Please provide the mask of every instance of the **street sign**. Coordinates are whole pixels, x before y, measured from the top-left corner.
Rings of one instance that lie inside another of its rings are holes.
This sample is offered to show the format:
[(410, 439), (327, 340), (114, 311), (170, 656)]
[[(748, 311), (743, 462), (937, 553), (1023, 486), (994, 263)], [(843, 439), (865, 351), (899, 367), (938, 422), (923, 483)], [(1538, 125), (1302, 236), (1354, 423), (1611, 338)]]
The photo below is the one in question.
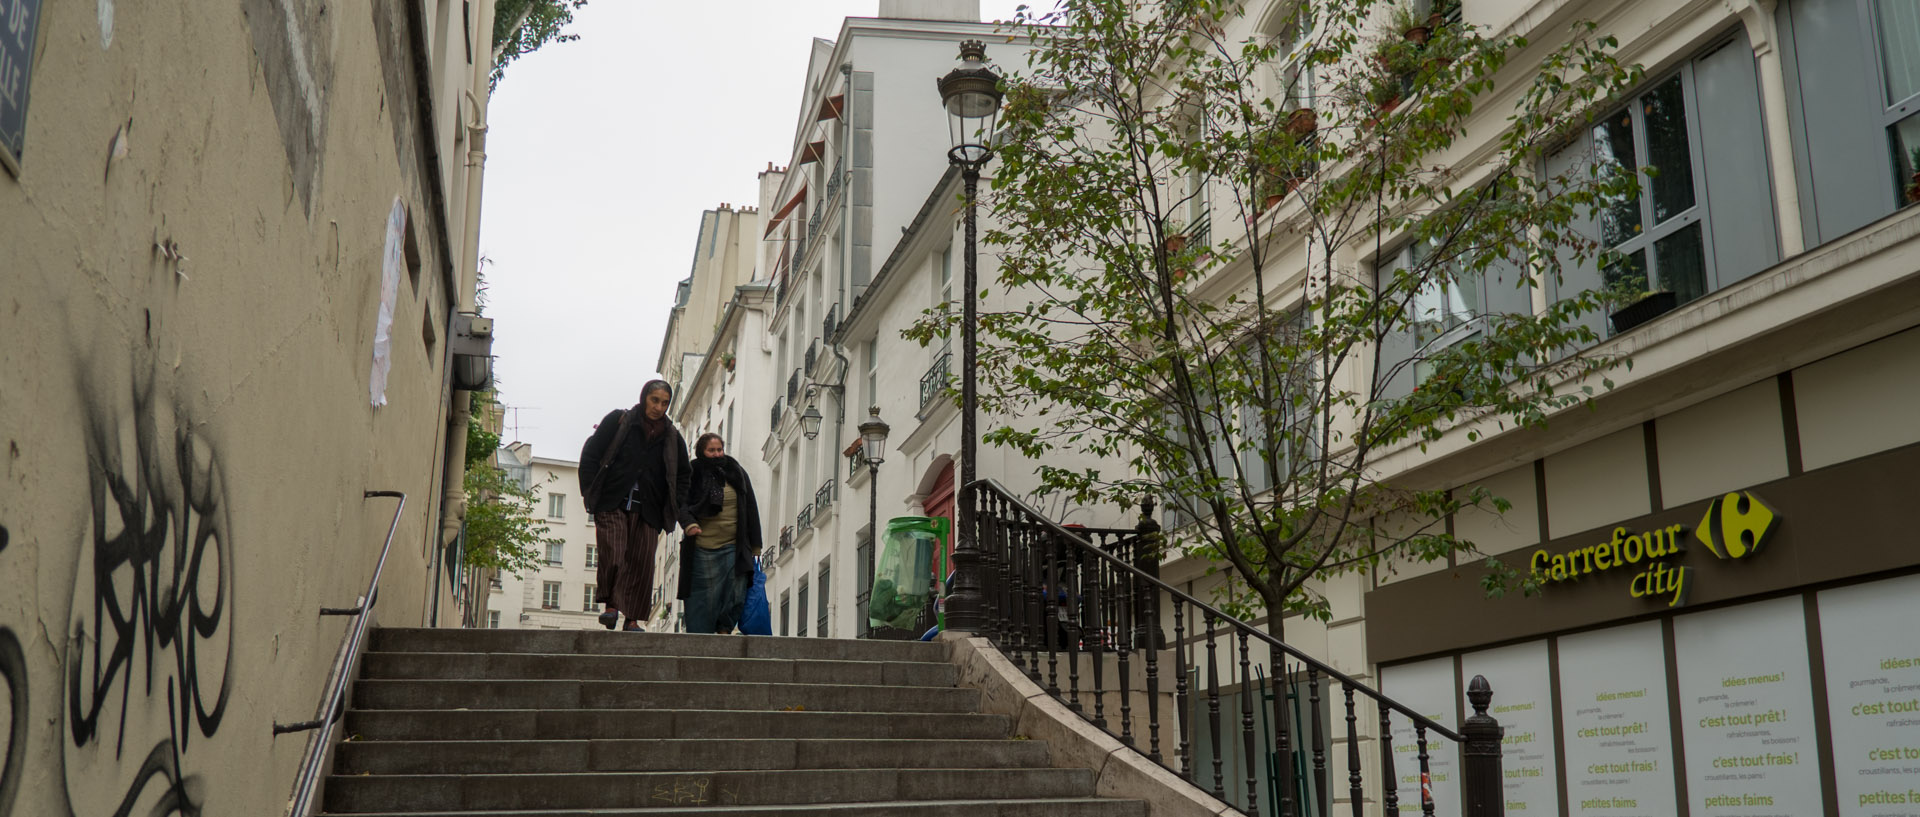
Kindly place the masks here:
[(16, 176), (21, 172), (20, 166), (27, 120), (31, 74), (42, 0), (0, 0), (0, 163)]

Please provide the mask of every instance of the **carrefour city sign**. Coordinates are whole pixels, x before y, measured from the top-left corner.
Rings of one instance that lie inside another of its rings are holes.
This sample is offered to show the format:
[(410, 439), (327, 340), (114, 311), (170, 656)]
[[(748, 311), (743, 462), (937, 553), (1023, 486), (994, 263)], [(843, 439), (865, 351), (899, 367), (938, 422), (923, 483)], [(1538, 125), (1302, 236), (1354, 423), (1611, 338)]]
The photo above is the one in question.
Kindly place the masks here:
[[(1529, 562), (1534, 575), (1546, 582), (1570, 582), (1591, 574), (1624, 569), (1636, 572), (1629, 584), (1629, 594), (1635, 598), (1664, 599), (1668, 608), (1684, 604), (1690, 578), (1689, 568), (1675, 562), (1686, 553), (1687, 526), (1678, 524), (1637, 532), (1624, 526), (1615, 528), (1608, 540), (1555, 553), (1543, 548), (1535, 551)], [(1720, 559), (1741, 559), (1761, 551), (1777, 520), (1776, 514), (1751, 492), (1729, 493), (1712, 501), (1691, 537)]]

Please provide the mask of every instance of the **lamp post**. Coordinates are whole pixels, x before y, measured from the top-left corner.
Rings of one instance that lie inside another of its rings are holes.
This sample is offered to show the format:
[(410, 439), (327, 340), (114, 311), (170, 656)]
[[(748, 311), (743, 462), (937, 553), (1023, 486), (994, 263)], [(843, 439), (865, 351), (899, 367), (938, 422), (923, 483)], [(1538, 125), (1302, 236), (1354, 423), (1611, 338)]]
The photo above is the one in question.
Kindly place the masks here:
[[(868, 485), (870, 518), (869, 536), (871, 544), (867, 552), (865, 570), (862, 580), (871, 582), (874, 571), (874, 555), (879, 543), (879, 532), (877, 526), (877, 469), (884, 460), (884, 445), (891, 427), (879, 417), (879, 408), (875, 406), (869, 408), (871, 418), (858, 426), (862, 442), (861, 451), (869, 471)], [(863, 610), (856, 613), (863, 616), (867, 613)]]
[(985, 45), (976, 39), (960, 43), (960, 65), (936, 81), (943, 105), (948, 114), (951, 146), (947, 158), (962, 174), (966, 204), (962, 335), (961, 466), (957, 520), (959, 530), (953, 554), (955, 580), (947, 599), (946, 626), (955, 631), (978, 632), (986, 622), (985, 598), (980, 573), (983, 556), (976, 538), (973, 492), (976, 470), (976, 302), (978, 295), (976, 235), (977, 188), (981, 167), (992, 158), (991, 138), (1002, 99), (999, 76), (985, 65)]

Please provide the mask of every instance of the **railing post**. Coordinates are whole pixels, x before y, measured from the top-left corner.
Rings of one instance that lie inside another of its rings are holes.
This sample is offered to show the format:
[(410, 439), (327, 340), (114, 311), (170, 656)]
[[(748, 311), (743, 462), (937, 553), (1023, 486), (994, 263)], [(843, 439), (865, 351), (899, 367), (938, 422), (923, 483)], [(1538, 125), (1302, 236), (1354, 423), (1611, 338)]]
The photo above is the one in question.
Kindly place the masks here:
[(1490, 685), (1483, 676), (1477, 675), (1469, 682), (1468, 697), (1475, 713), (1462, 724), (1465, 807), (1465, 817), (1504, 817), (1504, 809), (1501, 746), (1503, 730), (1495, 718), (1488, 714), (1491, 697)]
[[(1133, 567), (1156, 580), (1160, 578), (1160, 566), (1163, 544), (1161, 528), (1154, 518), (1154, 499), (1150, 496), (1143, 499), (1140, 518), (1136, 526), (1136, 540), (1133, 550)], [(1134, 581), (1129, 579), (1136, 589), (1134, 642), (1151, 650), (1158, 651), (1166, 648), (1166, 638), (1159, 618), (1155, 587), (1151, 583)]]

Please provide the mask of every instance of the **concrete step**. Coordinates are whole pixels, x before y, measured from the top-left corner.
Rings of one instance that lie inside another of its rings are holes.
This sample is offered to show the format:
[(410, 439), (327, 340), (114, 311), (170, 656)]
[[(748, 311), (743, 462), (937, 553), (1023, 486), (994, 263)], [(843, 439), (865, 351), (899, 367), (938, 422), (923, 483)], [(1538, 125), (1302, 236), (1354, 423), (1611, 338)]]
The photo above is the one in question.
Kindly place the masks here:
[(940, 714), (803, 711), (725, 711), (694, 709), (644, 711), (624, 709), (499, 709), (485, 710), (393, 709), (379, 710), (349, 709), (341, 733), (353, 740), (524, 740), (784, 738), (827, 739), (943, 739), (962, 740), (1005, 739), (1011, 735), (1011, 720), (1004, 715), (961, 713)]
[(375, 652), (461, 652), (611, 655), (698, 656), (722, 658), (766, 658), (859, 661), (945, 662), (947, 646), (938, 643), (843, 639), (704, 635), (676, 633), (639, 633), (592, 631), (400, 628), (378, 628), (371, 634), (369, 650)]
[(324, 797), (329, 813), (394, 812), (470, 809), (592, 809), (685, 806), (737, 806), (863, 803), (925, 800), (1081, 798), (1093, 796), (1094, 774), (1087, 769), (951, 769), (935, 770), (853, 769), (826, 770), (460, 775), (336, 775), (327, 779)]
[(870, 769), (875, 768), (930, 769), (953, 768), (1045, 768), (1049, 758), (1046, 743), (1027, 740), (944, 740), (790, 739), (637, 739), (493, 741), (357, 741), (341, 744), (335, 774), (477, 774), (510, 770), (518, 774), (613, 771)]
[(979, 705), (979, 691), (968, 688), (881, 686), (847, 686), (831, 684), (752, 684), (708, 682), (532, 680), (521, 681), (453, 680), (361, 680), (353, 686), (352, 706), (359, 709), (715, 709), (722, 710), (953, 713), (975, 712)]
[[(1085, 798), (1050, 798), (1046, 799), (897, 801), (819, 805), (710, 806), (650, 808), (583, 809), (487, 811), (483, 812), (442, 810), (405, 812), (403, 817), (475, 817), (482, 814), (492, 817), (695, 817), (803, 817), (827, 814), (855, 817), (1034, 817), (1145, 817), (1150, 813), (1144, 801)], [(359, 817), (402, 817), (403, 812), (361, 812)]]
[(473, 679), (518, 680), (553, 679), (641, 681), (726, 681), (730, 682), (953, 687), (957, 682), (957, 670), (948, 663), (832, 660), (789, 660), (762, 658), (719, 658), (695, 656), (637, 656), (519, 653), (450, 652), (372, 652), (362, 660), (363, 679)]

